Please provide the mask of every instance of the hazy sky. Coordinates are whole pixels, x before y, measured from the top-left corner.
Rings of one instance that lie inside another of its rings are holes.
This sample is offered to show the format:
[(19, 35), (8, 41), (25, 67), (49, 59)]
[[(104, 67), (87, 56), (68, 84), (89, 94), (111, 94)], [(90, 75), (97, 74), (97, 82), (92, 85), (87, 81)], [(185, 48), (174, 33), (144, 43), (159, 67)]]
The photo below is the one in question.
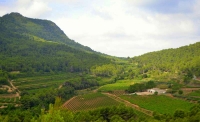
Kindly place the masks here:
[(0, 16), (12, 12), (18, 12), (27, 17), (45, 19), (55, 22), (65, 33), (68, 37), (86, 46), (90, 47), (94, 50), (111, 55), (116, 56), (125, 57), (129, 56), (131, 57), (143, 54), (147, 52), (160, 50), (162, 49), (179, 47), (200, 41), (200, 0), (0, 0)]

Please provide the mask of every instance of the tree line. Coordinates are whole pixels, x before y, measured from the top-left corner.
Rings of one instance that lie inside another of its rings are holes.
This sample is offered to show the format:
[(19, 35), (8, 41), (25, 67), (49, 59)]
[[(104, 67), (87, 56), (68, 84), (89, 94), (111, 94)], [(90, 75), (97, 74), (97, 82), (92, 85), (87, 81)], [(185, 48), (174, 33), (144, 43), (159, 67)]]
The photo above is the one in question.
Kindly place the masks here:
[(129, 86), (127, 90), (127, 92), (131, 93), (140, 92), (146, 91), (147, 89), (154, 88), (156, 85), (154, 81), (149, 81), (145, 83), (136, 83), (132, 85)]

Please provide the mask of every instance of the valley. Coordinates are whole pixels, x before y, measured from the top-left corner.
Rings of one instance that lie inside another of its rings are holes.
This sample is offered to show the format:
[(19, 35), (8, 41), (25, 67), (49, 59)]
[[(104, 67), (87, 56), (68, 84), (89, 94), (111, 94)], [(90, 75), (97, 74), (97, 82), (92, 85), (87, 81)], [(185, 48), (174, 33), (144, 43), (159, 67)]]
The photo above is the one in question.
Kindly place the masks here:
[(176, 121), (199, 120), (200, 112), (200, 53), (200, 42), (174, 49), (168, 49), (147, 53), (139, 56), (123, 58), (111, 56), (97, 52), (68, 38), (62, 30), (53, 22), (46, 20), (34, 19), (25, 17), (18, 13), (12, 13), (4, 15), (0, 19), (0, 106), (0, 121), (10, 122), (14, 121), (39, 122), (54, 119), (62, 122), (67, 121), (123, 121)]

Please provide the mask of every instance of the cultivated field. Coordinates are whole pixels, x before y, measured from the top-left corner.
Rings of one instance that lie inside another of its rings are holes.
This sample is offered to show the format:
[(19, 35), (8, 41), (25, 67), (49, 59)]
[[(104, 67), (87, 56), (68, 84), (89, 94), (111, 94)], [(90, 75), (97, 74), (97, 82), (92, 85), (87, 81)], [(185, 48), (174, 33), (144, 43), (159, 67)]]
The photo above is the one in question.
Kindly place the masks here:
[(129, 95), (124, 95), (120, 97), (126, 100), (143, 108), (153, 111), (163, 114), (172, 114), (178, 109), (180, 109), (188, 111), (194, 104), (183, 100), (181, 99), (173, 98), (163, 95), (149, 95), (145, 96)]
[(115, 105), (119, 105), (120, 103), (101, 93), (97, 92), (98, 93), (92, 93), (78, 96), (74, 98), (65, 104), (64, 103), (63, 107), (73, 111), (79, 111), (86, 110), (97, 109), (95, 108), (110, 106)]
[(194, 92), (188, 95), (188, 96), (192, 97), (199, 98), (200, 101), (200, 91), (197, 92)]
[(136, 80), (121, 80), (117, 81), (117, 82), (112, 84), (108, 84), (103, 86), (98, 90), (102, 91), (108, 91), (121, 90), (125, 90), (131, 85), (138, 82), (142, 82), (144, 81)]
[(6, 107), (10, 105), (19, 106), (17, 105), (21, 102), (19, 102), (19, 97), (13, 97), (11, 98), (0, 98), (0, 108), (2, 108)]
[(76, 74), (71, 73), (67, 73), (65, 74), (51, 75), (43, 76), (27, 77), (23, 78), (19, 78), (13, 81), (13, 84), (21, 91), (25, 90), (29, 92), (30, 90), (30, 92), (34, 92), (34, 91), (48, 88), (53, 87), (53, 88), (57, 88), (63, 83), (67, 81), (70, 81), (71, 79), (75, 80), (74, 76), (75, 77), (78, 75)]

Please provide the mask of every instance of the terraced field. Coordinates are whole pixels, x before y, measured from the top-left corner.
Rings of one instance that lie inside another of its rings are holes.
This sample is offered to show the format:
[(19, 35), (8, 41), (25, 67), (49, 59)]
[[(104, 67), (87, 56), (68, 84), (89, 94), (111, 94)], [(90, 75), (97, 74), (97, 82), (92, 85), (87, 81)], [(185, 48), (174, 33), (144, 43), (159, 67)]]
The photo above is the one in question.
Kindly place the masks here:
[(8, 106), (9, 105), (13, 105), (18, 106), (20, 103), (20, 93), (25, 90), (26, 92), (35, 93), (41, 90), (48, 89), (53, 87), (54, 88), (58, 88), (63, 82), (73, 80), (76, 78), (77, 74), (67, 73), (66, 74), (50, 75), (43, 76), (31, 77), (20, 78), (12, 80), (9, 80), (10, 86), (6, 86), (6, 87), (10, 92), (4, 94), (0, 94), (0, 108), (3, 108)]
[(9, 84), (10, 85), (1, 85), (0, 87), (5, 90), (3, 94), (2, 92), (0, 95), (0, 108), (4, 108), (8, 106), (9, 105), (19, 106), (20, 102), (19, 99), (20, 101), (20, 97), (18, 89), (13, 85), (11, 80), (8, 80)]
[(63, 83), (66, 81), (70, 81), (70, 79), (73, 79), (73, 81), (75, 76), (76, 78), (77, 74), (68, 73), (66, 74), (50, 75), (45, 76), (29, 77), (23, 78), (19, 78), (13, 81), (13, 84), (21, 91), (25, 90), (28, 91), (32, 92), (39, 89), (39, 90), (51, 87), (57, 88)]
[(17, 94), (7, 94), (3, 95), (0, 95), (0, 108), (4, 108), (8, 106), (9, 105), (19, 106), (20, 102), (20, 97), (18, 96), (15, 95)]
[(98, 93), (92, 93), (78, 96), (73, 98), (68, 102), (66, 102), (63, 106), (63, 107), (73, 111), (79, 111), (86, 110), (97, 109), (95, 108), (110, 106), (115, 105), (119, 105), (120, 103), (101, 93), (97, 92)]

